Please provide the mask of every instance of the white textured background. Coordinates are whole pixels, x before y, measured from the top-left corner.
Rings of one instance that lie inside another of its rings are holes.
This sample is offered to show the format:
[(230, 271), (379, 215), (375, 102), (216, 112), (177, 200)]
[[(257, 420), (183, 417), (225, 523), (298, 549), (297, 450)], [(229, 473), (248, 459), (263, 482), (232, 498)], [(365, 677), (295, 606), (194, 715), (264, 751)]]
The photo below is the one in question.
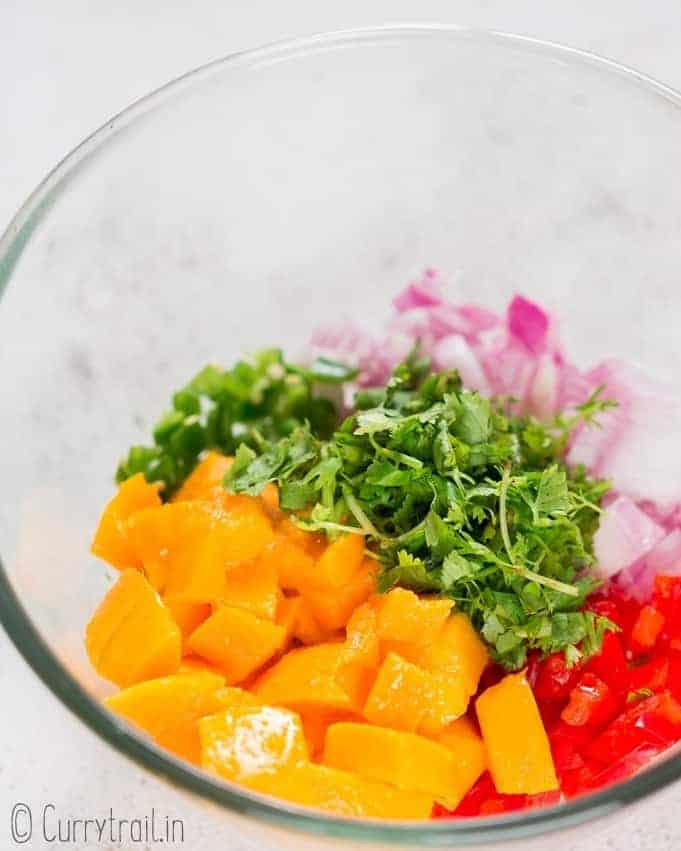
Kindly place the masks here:
[[(276, 39), (324, 30), (400, 22), (444, 22), (506, 30), (571, 44), (625, 62), (681, 90), (681, 5), (679, 0), (657, 0), (653, 3), (628, 0), (411, 0), (293, 0), (287, 3), (270, 0), (119, 0), (115, 3), (89, 0), (0, 0), (0, 228), (46, 172), (88, 133), (128, 103), (188, 69), (225, 54)], [(12, 847), (9, 835), (10, 810), (15, 801), (24, 801), (35, 808), (52, 801), (63, 816), (92, 816), (112, 809), (128, 818), (156, 806), (161, 812), (185, 819), (186, 846), (194, 851), (219, 847), (211, 838), (210, 823), (186, 805), (181, 795), (158, 784), (87, 732), (39, 683), (0, 632), (0, 849)], [(681, 826), (675, 806), (681, 799), (679, 784), (645, 803), (633, 819), (603, 829), (585, 828), (577, 840), (567, 839), (563, 851), (604, 851), (608, 849), (667, 851), (681, 848)], [(47, 844), (35, 840), (23, 848), (85, 847)], [(229, 849), (240, 851), (250, 846), (236, 835)], [(12, 494), (11, 482), (3, 481), (4, 498)]]

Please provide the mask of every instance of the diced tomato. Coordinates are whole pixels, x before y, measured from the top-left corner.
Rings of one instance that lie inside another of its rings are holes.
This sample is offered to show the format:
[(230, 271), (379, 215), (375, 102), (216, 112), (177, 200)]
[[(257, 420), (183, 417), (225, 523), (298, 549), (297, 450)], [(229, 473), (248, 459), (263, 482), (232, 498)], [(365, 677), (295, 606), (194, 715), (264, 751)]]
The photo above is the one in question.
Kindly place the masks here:
[(490, 815), (499, 814), (525, 808), (527, 795), (497, 795), (488, 799), (481, 805), (479, 815)]
[(530, 686), (534, 689), (538, 678), (541, 665), (541, 654), (537, 651), (531, 651), (528, 655), (526, 669), (526, 678)]
[(590, 658), (587, 663), (586, 670), (593, 673), (610, 686), (613, 691), (617, 693), (625, 690), (628, 685), (628, 667), (622, 643), (618, 634), (613, 632), (607, 632), (604, 638), (600, 653)]
[(535, 808), (553, 805), (559, 803), (561, 799), (561, 794), (560, 790), (549, 791), (525, 796), (525, 806), (529, 808)]
[(671, 653), (668, 659), (668, 665), (667, 687), (676, 700), (681, 702), (681, 654)]
[(588, 610), (608, 619), (618, 626), (622, 629), (624, 626), (624, 620), (621, 612), (617, 605), (613, 600), (607, 599), (598, 599), (588, 603)]
[(668, 576), (658, 575), (655, 579), (652, 600), (652, 605), (660, 612), (671, 622), (681, 622), (681, 576)]
[(663, 690), (667, 686), (670, 664), (669, 659), (665, 656), (659, 656), (637, 667), (632, 668), (629, 673), (628, 692), (634, 692), (646, 689), (655, 692)]
[(460, 802), (453, 814), (457, 816), (476, 816), (480, 814), (480, 809), (484, 802), (497, 795), (490, 773), (485, 771)]
[(560, 777), (566, 772), (581, 768), (584, 764), (584, 760), (581, 755), (581, 751), (595, 737), (595, 731), (591, 728), (584, 726), (570, 726), (560, 719), (548, 732), (555, 768)]
[(650, 763), (653, 758), (666, 749), (666, 745), (659, 743), (640, 746), (613, 764), (595, 774), (592, 779), (590, 789), (592, 790), (609, 786), (627, 779), (632, 776), (643, 767)]
[(587, 756), (604, 766), (610, 766), (641, 746), (669, 745), (681, 738), (681, 706), (667, 691), (644, 699), (627, 709), (608, 726), (586, 749)]
[(561, 713), (561, 719), (571, 726), (598, 726), (606, 723), (614, 718), (620, 707), (620, 702), (616, 699), (608, 685), (593, 673), (586, 672), (582, 676), (570, 694), (570, 700)]
[(601, 770), (600, 766), (596, 766), (590, 763), (584, 763), (582, 766), (567, 772), (561, 777), (561, 788), (564, 795), (568, 798), (577, 796), (593, 790), (594, 786), (594, 779)]
[(567, 666), (564, 653), (554, 653), (549, 656), (541, 663), (534, 692), (536, 697), (540, 700), (553, 701), (558, 701), (566, 699), (579, 678), (581, 673), (580, 666), (576, 664), (571, 667)]
[(629, 646), (634, 654), (640, 654), (650, 650), (654, 647), (656, 642), (665, 622), (665, 616), (653, 606), (649, 605), (645, 605), (641, 609), (631, 631)]

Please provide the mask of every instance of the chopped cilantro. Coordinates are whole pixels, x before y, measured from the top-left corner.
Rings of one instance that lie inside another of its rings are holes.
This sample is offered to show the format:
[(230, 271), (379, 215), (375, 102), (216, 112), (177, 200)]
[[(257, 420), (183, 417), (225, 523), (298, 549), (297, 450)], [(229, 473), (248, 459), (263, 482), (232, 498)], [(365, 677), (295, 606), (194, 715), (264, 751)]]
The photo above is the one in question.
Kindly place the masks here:
[(609, 484), (589, 477), (583, 469), (567, 470), (563, 458), (570, 434), (578, 423), (593, 420), (612, 404), (595, 393), (574, 412), (559, 415), (550, 423), (510, 413), (503, 400), (491, 400), (463, 388), (456, 371), (433, 373), (416, 350), (395, 371), (385, 389), (358, 392), (355, 412), (329, 437), (311, 421), (282, 432), (258, 430), (258, 438), (245, 441), (252, 449), (240, 449), (225, 484), (236, 492), (257, 493), (271, 480), (280, 487), (281, 505), (302, 528), (325, 531), (332, 536), (343, 530), (366, 534), (370, 548), (382, 565), (379, 586), (383, 592), (396, 585), (450, 597), (456, 606), (467, 613), (490, 647), (493, 657), (510, 670), (522, 667), (531, 648), (546, 653), (564, 651), (570, 664), (599, 650), (605, 630), (616, 628), (607, 619), (582, 609), (586, 597), (598, 584), (588, 571), (593, 561), (592, 537), (599, 524), (600, 502)]

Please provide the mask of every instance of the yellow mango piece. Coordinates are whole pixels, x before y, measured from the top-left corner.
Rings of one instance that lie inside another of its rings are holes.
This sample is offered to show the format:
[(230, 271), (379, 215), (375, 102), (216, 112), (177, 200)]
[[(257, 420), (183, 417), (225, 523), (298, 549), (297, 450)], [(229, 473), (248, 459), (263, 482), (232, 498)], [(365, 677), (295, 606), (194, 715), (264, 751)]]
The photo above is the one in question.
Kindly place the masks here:
[(236, 705), (214, 715), (201, 719), (198, 724), (201, 746), (201, 765), (209, 772), (225, 779), (242, 783), (252, 777), (273, 772), (286, 766), (307, 760), (307, 748), (299, 716), (290, 710), (266, 706)]
[(194, 630), (204, 621), (210, 616), (212, 610), (210, 604), (190, 603), (179, 600), (169, 599), (163, 601), (181, 632), (184, 642)]
[(281, 770), (271, 775), (262, 775), (247, 781), (247, 785), (255, 790), (284, 800), (347, 817), (397, 819), (427, 819), (432, 811), (433, 799), (426, 795), (399, 790), (386, 784), (365, 780), (351, 773), (312, 763), (301, 763)]
[(134, 569), (127, 569), (120, 576), (100, 604), (86, 628), (86, 649), (93, 666), (101, 676), (123, 687), (148, 679), (175, 673), (180, 665), (182, 642), (181, 634), (170, 613), (142, 573)]
[(362, 713), (371, 723), (404, 731), (433, 735), (465, 713), (470, 697), (462, 687), (462, 683), (443, 674), (428, 672), (391, 652), (386, 657), (381, 666), (370, 690)]
[(326, 588), (341, 588), (347, 583), (351, 581), (359, 569), (364, 555), (364, 536), (355, 534), (344, 534), (329, 545), (318, 560), (312, 578), (314, 586), (321, 589)]
[(148, 733), (158, 744), (179, 756), (198, 765), (200, 761), (200, 746), (198, 726), (199, 718), (217, 712), (221, 706), (216, 694), (224, 683), (223, 677), (201, 672), (182, 674), (146, 681), (130, 687), (106, 699), (105, 703), (109, 709)]
[(419, 725), (426, 711), (428, 701), (430, 697), (428, 687), (428, 675), (423, 670), (394, 653), (389, 653), (382, 664), (364, 705), (363, 714), (371, 723), (413, 733)]
[(337, 630), (330, 630), (324, 627), (318, 622), (306, 597), (301, 596), (299, 605), (293, 630), (293, 635), (297, 640), (306, 645), (316, 645), (330, 642), (342, 636)]
[(487, 765), (484, 743), (470, 719), (462, 717), (440, 731), (435, 738), (435, 741), (451, 750), (455, 757), (457, 766), (457, 779), (451, 790), (452, 794), (460, 801), (486, 769)]
[(281, 596), (278, 604), (275, 622), (284, 629), (284, 637), (282, 646), (279, 652), (285, 652), (289, 647), (294, 635), (294, 631), (297, 623), (302, 603), (301, 597), (287, 597)]
[(325, 550), (327, 546), (327, 538), (323, 533), (310, 532), (302, 529), (294, 524), (288, 516), (284, 514), (280, 519), (277, 525), (277, 531), (278, 535), (283, 537), (295, 544), (314, 559), (318, 558)]
[(427, 735), (435, 734), (462, 716), (467, 711), (470, 695), (462, 680), (445, 673), (426, 672), (427, 679), (428, 699), (426, 709), (419, 723), (418, 732)]
[(344, 721), (361, 721), (361, 717), (353, 713), (332, 709), (321, 709), (315, 708), (299, 711), (310, 758), (316, 760), (323, 752), (327, 730), (331, 725)]
[(288, 652), (258, 679), (253, 690), (259, 699), (268, 704), (281, 705), (300, 711), (313, 707), (351, 711), (357, 711), (359, 707), (358, 695), (348, 694), (335, 679), (343, 652), (343, 644), (335, 643), (295, 649)]
[(227, 567), (237, 562), (255, 559), (273, 538), (272, 524), (256, 498), (238, 495), (230, 497), (228, 510), (219, 502), (188, 501), (165, 504), (159, 508), (143, 510), (133, 515), (129, 522), (129, 538), (143, 561), (144, 569), (153, 585), (168, 599), (172, 598), (195, 603), (210, 603), (220, 599), (225, 594)]
[(450, 616), (432, 642), (425, 646), (418, 656), (417, 663), (427, 670), (446, 674), (453, 678), (462, 679), (466, 691), (469, 696), (476, 692), (480, 678), (489, 661), (489, 657), (486, 648), (466, 615), (462, 613), (455, 613)]
[(215, 666), (200, 657), (193, 655), (186, 655), (182, 660), (178, 672), (180, 674), (185, 674), (206, 673), (219, 676), (223, 683), (225, 680), (224, 674)]
[(120, 569), (131, 567), (142, 569), (142, 562), (140, 556), (128, 537), (128, 520), (136, 511), (160, 506), (159, 485), (147, 483), (143, 475), (139, 473), (129, 478), (120, 485), (117, 492), (107, 505), (101, 517), (91, 545), (91, 550), (93, 554)]
[(377, 629), (383, 653), (394, 652), (415, 663), (424, 646), (427, 646), (440, 631), (451, 612), (452, 602), (446, 599), (420, 597), (411, 591), (401, 588), (396, 588), (380, 598), (377, 604)]
[(357, 607), (348, 621), (346, 629), (346, 638), (344, 656), (344, 662), (361, 664), (369, 668), (378, 668), (381, 660), (381, 651), (377, 628), (377, 614), (376, 607), (370, 601)]
[[(316, 621), (326, 630), (333, 630), (345, 627), (354, 610), (376, 591), (376, 563), (370, 559), (363, 559), (354, 574), (341, 585), (317, 587), (314, 582), (309, 583), (308, 588), (301, 591)], [(348, 539), (358, 536), (347, 535)], [(321, 565), (324, 555), (317, 566)]]
[(285, 631), (283, 627), (258, 617), (245, 610), (226, 606), (217, 609), (189, 638), (188, 646), (191, 651), (205, 659), (223, 671), (229, 684), (237, 684), (264, 665), (271, 657), (281, 649), (285, 640)]
[(470, 779), (460, 777), (460, 767), (455, 754), (451, 749), (419, 735), (365, 724), (349, 723), (339, 723), (330, 726), (327, 732), (323, 756), (323, 763), (332, 767), (353, 772), (366, 779), (383, 782), (403, 790), (423, 793), (449, 809), (454, 809), (478, 777)]
[(233, 686), (225, 686), (215, 691), (215, 699), (221, 708), (246, 707), (258, 707), (263, 705), (255, 695), (245, 689)]
[(272, 542), (261, 555), (261, 559), (270, 561), (277, 574), (280, 586), (285, 590), (296, 591), (306, 587), (315, 568), (314, 558), (300, 545), (283, 534), (277, 534)]
[(230, 567), (226, 574), (225, 593), (219, 602), (223, 605), (245, 609), (258, 617), (271, 620), (275, 620), (280, 594), (276, 568), (269, 559), (259, 558), (253, 561), (242, 562)]
[(233, 457), (227, 456), (215, 451), (208, 451), (173, 496), (173, 502), (196, 500), (205, 500), (210, 501), (221, 495), (224, 491), (223, 481), (225, 475), (233, 463)]
[(476, 701), (476, 711), (487, 753), (488, 766), (497, 791), (504, 794), (535, 794), (559, 788), (548, 739), (532, 690), (523, 672), (508, 675), (497, 684), (487, 689)]

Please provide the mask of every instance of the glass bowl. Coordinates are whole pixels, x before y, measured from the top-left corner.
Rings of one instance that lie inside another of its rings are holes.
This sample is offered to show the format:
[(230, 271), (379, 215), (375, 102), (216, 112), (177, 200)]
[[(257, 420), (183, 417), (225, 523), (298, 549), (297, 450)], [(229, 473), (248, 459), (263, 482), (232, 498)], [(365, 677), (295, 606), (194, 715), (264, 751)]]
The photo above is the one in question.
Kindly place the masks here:
[(407, 27), (326, 35), (237, 54), (192, 72), (133, 105), (88, 138), (47, 177), (18, 213), (0, 242), (0, 286), (6, 290), (0, 312), (0, 384), (3, 406), (1, 461), (5, 497), (0, 518), (0, 617), (15, 644), (39, 676), (80, 718), (119, 751), (197, 798), (223, 807), (220, 832), (229, 837), (236, 821), (295, 848), (322, 846), (323, 836), (417, 846), (469, 844), (541, 834), (613, 812), (681, 776), (681, 757), (671, 756), (624, 784), (555, 807), (501, 817), (416, 824), (350, 821), (301, 810), (212, 780), (137, 736), (99, 705), (106, 687), (90, 670), (82, 645), (83, 627), (110, 579), (87, 551), (101, 506), (111, 493), (114, 464), (129, 444), (142, 440), (172, 392), (208, 360), (230, 362), (241, 352), (276, 342), (295, 354), (317, 322), (346, 314), (381, 320), (396, 289), (423, 266), (436, 266), (455, 281), (462, 298), (500, 307), (516, 290), (541, 300), (562, 315), (567, 348), (584, 364), (609, 355), (624, 356), (680, 386), (681, 348), (678, 326), (681, 304), (681, 197), (675, 176), (681, 144), (680, 95), (632, 70), (575, 50), (508, 35), (433, 27)]

